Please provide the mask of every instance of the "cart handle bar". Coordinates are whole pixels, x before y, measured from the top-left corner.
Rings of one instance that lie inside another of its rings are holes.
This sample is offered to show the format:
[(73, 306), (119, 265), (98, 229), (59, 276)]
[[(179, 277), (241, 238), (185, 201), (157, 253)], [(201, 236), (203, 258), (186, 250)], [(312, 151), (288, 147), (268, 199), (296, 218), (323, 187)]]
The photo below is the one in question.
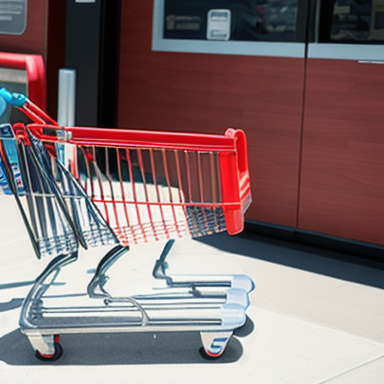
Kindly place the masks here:
[[(246, 148), (245, 135), (243, 130), (228, 128), (224, 135), (171, 132), (134, 130), (124, 128), (112, 129), (88, 127), (62, 127), (54, 125), (40, 124), (29, 124), (27, 127), (35, 137), (42, 141), (49, 142), (64, 142), (69, 144), (87, 146), (116, 147), (129, 148), (183, 150), (190, 151), (209, 152), (238, 151), (246, 154)], [(246, 157), (241, 161), (243, 170), (247, 166)]]

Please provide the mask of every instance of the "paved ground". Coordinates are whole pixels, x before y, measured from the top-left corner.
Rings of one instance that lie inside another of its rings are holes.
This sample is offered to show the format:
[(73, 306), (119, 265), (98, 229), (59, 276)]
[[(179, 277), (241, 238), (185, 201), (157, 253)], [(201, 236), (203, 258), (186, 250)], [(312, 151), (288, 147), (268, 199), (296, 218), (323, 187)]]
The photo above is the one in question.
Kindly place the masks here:
[[(18, 331), (18, 320), (21, 304), (34, 279), (43, 269), (47, 261), (39, 261), (35, 258), (13, 200), (0, 199), (0, 259), (0, 384), (31, 384), (47, 382), (62, 383), (178, 383), (270, 383), (307, 384), (314, 383), (383, 384), (384, 377), (384, 270), (346, 261), (331, 252), (255, 236), (231, 237), (225, 235), (211, 236), (199, 241), (187, 239), (177, 241), (169, 260), (170, 272), (245, 273), (251, 276), (257, 284), (256, 291), (252, 291), (247, 323), (231, 340), (226, 352), (221, 359), (211, 362), (203, 359), (198, 352), (201, 345), (198, 333), (159, 333), (62, 335), (64, 354), (57, 362), (46, 364), (36, 359), (26, 337)], [(110, 286), (117, 290), (139, 285), (150, 279), (153, 264), (161, 249), (161, 243), (135, 248), (111, 270)], [(100, 248), (81, 253), (80, 260), (65, 269), (59, 281), (64, 288), (77, 289), (90, 274), (105, 250)]]

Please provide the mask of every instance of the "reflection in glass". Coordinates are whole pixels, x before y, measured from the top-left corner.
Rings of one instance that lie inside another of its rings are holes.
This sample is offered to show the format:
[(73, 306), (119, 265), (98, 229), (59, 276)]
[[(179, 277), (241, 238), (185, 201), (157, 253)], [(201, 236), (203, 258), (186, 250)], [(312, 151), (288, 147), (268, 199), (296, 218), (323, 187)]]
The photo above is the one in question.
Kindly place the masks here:
[(167, 39), (191, 39), (204, 40), (211, 35), (208, 30), (208, 18), (210, 13), (214, 10), (230, 15), (230, 19), (229, 36), (220, 31), (216, 31), (219, 35), (223, 33), (223, 40), (248, 41), (295, 41), (297, 6), (298, 0), (288, 0), (284, 1), (278, 0), (190, 0), (187, 1), (173, 0), (165, 0), (164, 5), (164, 24), (163, 37)]
[(352, 43), (356, 44), (363, 43), (384, 43), (384, 0), (328, 0), (321, 3), (320, 35), (320, 42)]

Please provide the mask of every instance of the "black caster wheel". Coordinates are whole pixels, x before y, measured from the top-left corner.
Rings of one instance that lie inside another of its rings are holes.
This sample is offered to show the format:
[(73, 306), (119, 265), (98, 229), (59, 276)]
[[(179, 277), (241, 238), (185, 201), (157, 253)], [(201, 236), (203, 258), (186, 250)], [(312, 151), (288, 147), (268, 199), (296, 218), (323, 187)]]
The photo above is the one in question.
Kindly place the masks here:
[(59, 337), (57, 336), (55, 336), (55, 340), (54, 344), (55, 352), (51, 355), (49, 355), (43, 354), (38, 351), (37, 350), (35, 354), (38, 359), (45, 362), (52, 362), (57, 360), (61, 357), (63, 353), (63, 349), (60, 343), (59, 342)]
[(199, 350), (200, 355), (205, 359), (211, 361), (217, 360), (223, 355), (221, 354), (215, 355), (207, 353), (207, 351), (203, 348), (205, 347), (201, 347)]

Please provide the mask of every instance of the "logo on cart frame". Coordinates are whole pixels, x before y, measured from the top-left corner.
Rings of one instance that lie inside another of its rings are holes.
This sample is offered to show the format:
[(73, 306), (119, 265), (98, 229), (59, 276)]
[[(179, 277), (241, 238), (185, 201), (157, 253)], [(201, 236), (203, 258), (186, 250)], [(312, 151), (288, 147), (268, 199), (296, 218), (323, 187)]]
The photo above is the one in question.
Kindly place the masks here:
[(222, 337), (220, 338), (216, 338), (212, 341), (211, 346), (210, 346), (208, 351), (210, 355), (215, 356), (220, 354), (225, 347), (227, 342), (229, 338), (227, 337)]

